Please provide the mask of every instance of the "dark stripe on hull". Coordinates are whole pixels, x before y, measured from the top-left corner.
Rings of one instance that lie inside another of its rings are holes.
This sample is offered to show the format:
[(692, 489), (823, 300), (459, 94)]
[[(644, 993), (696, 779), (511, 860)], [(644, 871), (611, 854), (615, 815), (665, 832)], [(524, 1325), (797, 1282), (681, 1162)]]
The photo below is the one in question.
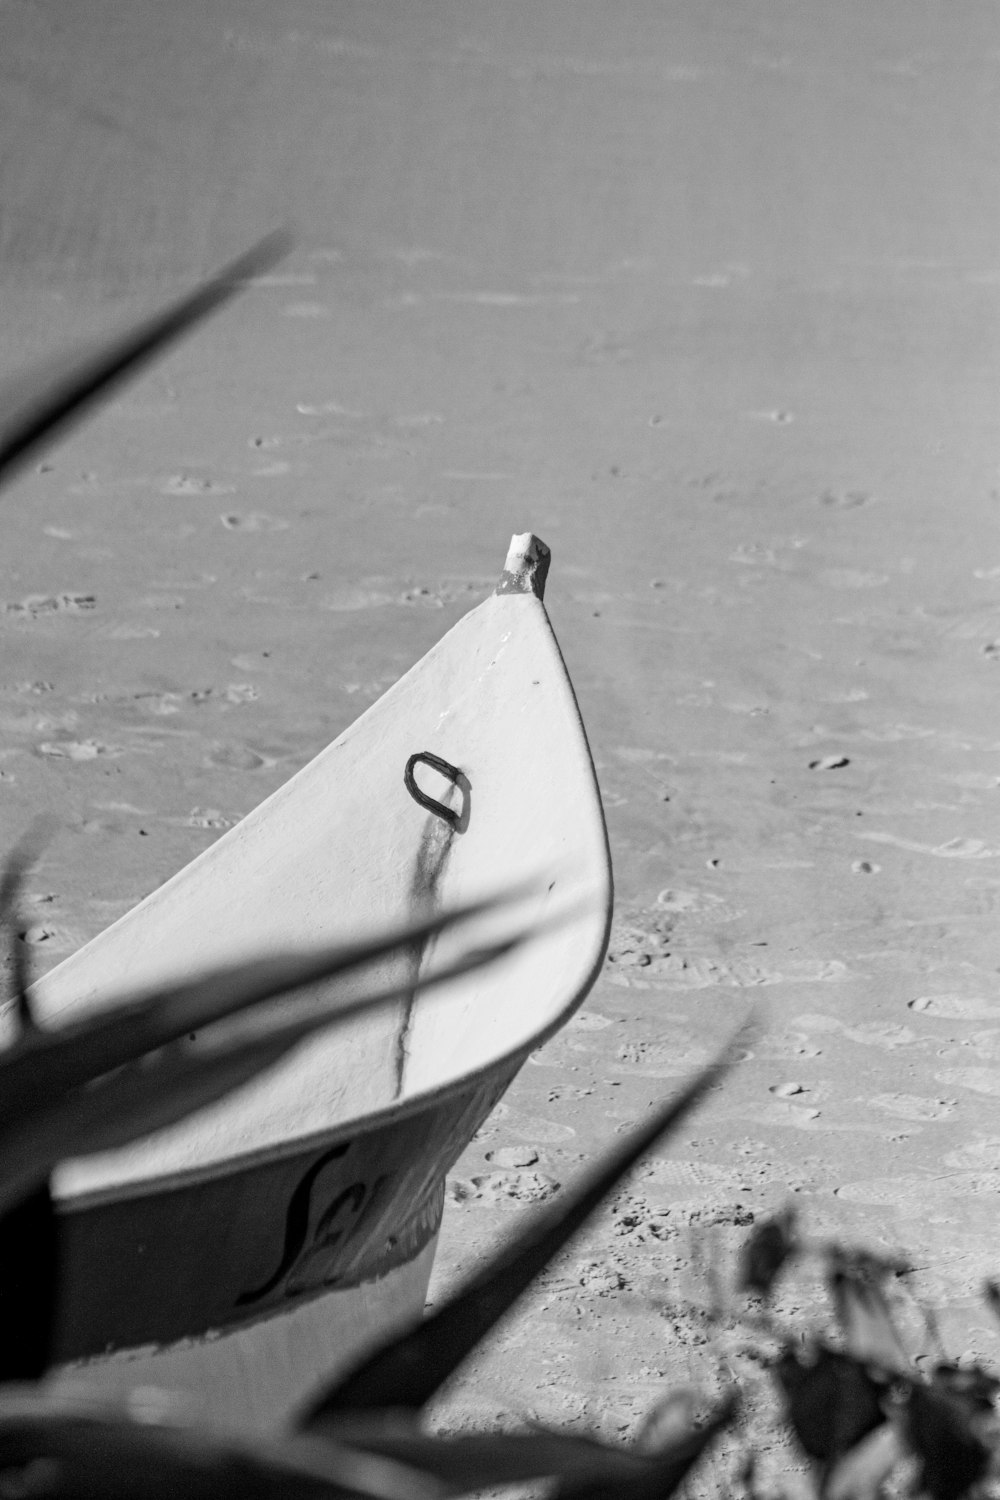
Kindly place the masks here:
[(282, 1312), (224, 1333), (184, 1340), (163, 1348), (125, 1351), (62, 1366), (47, 1378), (47, 1390), (72, 1400), (97, 1398), (120, 1406), (136, 1392), (153, 1388), (168, 1394), (169, 1411), (179, 1421), (246, 1433), (255, 1439), (263, 1434), (287, 1432), (289, 1423), (330, 1381), (344, 1375), (389, 1338), (413, 1327), (422, 1315), (437, 1242), (435, 1235), (415, 1257), (378, 1280), (288, 1303)]
[(503, 1071), (407, 1116), (355, 1127), (355, 1133), (268, 1160), (222, 1164), (216, 1176), (98, 1203), (66, 1204), (61, 1214), (63, 1273), (56, 1336), (58, 1364), (142, 1346), (162, 1346), (278, 1316), (328, 1291), (344, 1290), (373, 1282), (415, 1258), (438, 1231), (445, 1175), (508, 1085), (523, 1059), (505, 1063)]

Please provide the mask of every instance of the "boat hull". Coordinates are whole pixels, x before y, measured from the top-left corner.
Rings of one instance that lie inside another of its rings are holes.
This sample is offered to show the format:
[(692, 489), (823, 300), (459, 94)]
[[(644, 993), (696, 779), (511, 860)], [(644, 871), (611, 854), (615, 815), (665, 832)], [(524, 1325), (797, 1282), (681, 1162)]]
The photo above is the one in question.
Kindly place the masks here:
[[(541, 876), (518, 911), (535, 936), (500, 959), (426, 995), (417, 982), (511, 933), (503, 914), (481, 912), (472, 931), (449, 933), (373, 966), (368, 983), (397, 989), (402, 998), (343, 1027), (324, 1030), (248, 1086), (179, 1123), (120, 1150), (61, 1163), (53, 1182), (65, 1232), (56, 1358), (73, 1376), (127, 1386), (180, 1384), (208, 1411), (253, 1428), (281, 1420), (320, 1381), (343, 1367), (387, 1328), (420, 1315), (448, 1171), (527, 1057), (574, 1013), (601, 969), (610, 924), (611, 870), (600, 798), (575, 696), (541, 600), (548, 550), (529, 534), (515, 539), (496, 592), (454, 626), (416, 665), (315, 759), (194, 862), (34, 986), (37, 1013), (49, 1024), (111, 1006), (125, 993), (189, 977), (250, 954), (330, 943), (338, 933), (361, 937)], [(316, 1004), (330, 1005), (342, 991), (335, 980), (313, 991)]]
[(129, 1196), (101, 1195), (63, 1209), (63, 1308), (56, 1332), (57, 1385), (123, 1396), (150, 1386), (182, 1392), (184, 1404), (201, 1419), (254, 1430), (281, 1425), (323, 1381), (342, 1373), (385, 1337), (420, 1320), (441, 1222), (445, 1175), (508, 1085), (520, 1064), (510, 1061), (504, 1068), (381, 1122), (359, 1122), (354, 1131), (258, 1160), (226, 1164), (226, 1170)]

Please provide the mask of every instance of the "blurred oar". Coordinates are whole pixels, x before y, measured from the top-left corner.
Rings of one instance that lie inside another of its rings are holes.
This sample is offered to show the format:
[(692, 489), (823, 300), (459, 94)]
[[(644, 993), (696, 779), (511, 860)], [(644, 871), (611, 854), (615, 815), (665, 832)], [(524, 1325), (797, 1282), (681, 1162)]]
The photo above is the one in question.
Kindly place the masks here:
[(821, 1488), (814, 1483), (814, 1494), (819, 1488), (824, 1500), (882, 1500), (890, 1492), (887, 1482), (893, 1470), (907, 1459), (909, 1452), (899, 1425), (884, 1423), (862, 1439), (825, 1470)]
[(654, 1448), (605, 1444), (590, 1436), (538, 1428), (521, 1432), (495, 1432), (439, 1436), (422, 1431), (414, 1414), (388, 1411), (341, 1416), (335, 1425), (311, 1430), (330, 1434), (336, 1448), (349, 1447), (403, 1464), (448, 1485), (451, 1494), (458, 1495), (499, 1486), (546, 1479), (559, 1481), (555, 1494), (565, 1500), (659, 1500), (670, 1495), (702, 1453), (731, 1420), (737, 1407), (736, 1396), (730, 1393), (699, 1426), (689, 1416), (670, 1437)]
[(18, 931), (18, 901), (26, 870), (32, 861), (27, 841), (23, 841), (8, 858), (0, 878), (0, 926), (6, 935), (10, 969), (9, 992), (12, 996), (14, 1007), (22, 1032), (34, 1025), (28, 993), (30, 979), (27, 947), (21, 940)]
[(705, 1423), (665, 1446), (649, 1464), (644, 1473), (622, 1481), (611, 1482), (604, 1476), (585, 1477), (581, 1482), (570, 1481), (560, 1485), (555, 1491), (554, 1500), (667, 1500), (682, 1483), (697, 1460), (731, 1422), (736, 1412), (737, 1402), (735, 1395), (728, 1395), (715, 1409)]
[(596, 1209), (618, 1182), (653, 1145), (677, 1126), (729, 1066), (742, 1029), (724, 1051), (686, 1086), (678, 1098), (656, 1110), (647, 1124), (637, 1127), (579, 1184), (496, 1255), (449, 1300), (412, 1331), (377, 1351), (344, 1379), (338, 1380), (309, 1404), (300, 1420), (304, 1429), (327, 1430), (336, 1436), (339, 1413), (392, 1408), (421, 1409)]
[(35, 1027), (29, 992), (30, 978), (29, 950), (19, 931), (20, 901), (27, 870), (37, 859), (41, 849), (56, 824), (51, 814), (40, 814), (33, 819), (28, 829), (6, 859), (0, 878), (0, 929), (6, 937), (11, 971), (9, 989), (22, 1033)]
[(108, 395), (113, 388), (235, 295), (248, 280), (275, 265), (291, 248), (291, 235), (280, 230), (262, 239), (254, 248), (232, 261), (201, 287), (77, 363), (36, 400), (28, 404), (0, 427), (0, 487), (29, 460), (37, 448), (51, 441), (65, 427), (84, 416), (93, 405)]
[(381, 959), (404, 958), (429, 939), (523, 900), (537, 886), (529, 883), (398, 928), (366, 941), (333, 944), (305, 951), (255, 957), (245, 962), (220, 966), (183, 983), (153, 988), (135, 998), (108, 999), (106, 1007), (60, 1026), (30, 1029), (0, 1057), (0, 1133), (24, 1119), (43, 1100), (52, 1104), (64, 1093), (202, 1028), (304, 986), (351, 974)]
[[(51, 1364), (58, 1285), (59, 1239), (57, 1220), (49, 1178), (45, 1176), (22, 1198), (0, 1214), (0, 1383), (39, 1380)], [(34, 1025), (27, 994), (29, 979), (28, 947), (20, 937), (18, 907), (25, 871), (35, 858), (49, 820), (44, 814), (35, 821), (9, 857), (0, 879), (0, 930), (4, 931), (10, 956), (11, 990), (22, 1033)]]
[(359, 1415), (356, 1426), (350, 1417), (337, 1424), (336, 1444), (395, 1460), (447, 1484), (453, 1495), (544, 1478), (621, 1484), (647, 1474), (656, 1461), (633, 1449), (606, 1445), (589, 1436), (541, 1428), (520, 1432), (485, 1432), (438, 1436), (421, 1430), (412, 1416), (387, 1413), (376, 1416), (374, 1423)]
[(197, 1500), (340, 1500), (346, 1496), (365, 1496), (380, 1500), (437, 1500), (448, 1492), (434, 1481), (391, 1460), (305, 1440), (253, 1441), (197, 1429), (132, 1419), (120, 1412), (68, 1404), (32, 1391), (16, 1388), (0, 1393), (0, 1472), (5, 1476), (32, 1476), (27, 1493), (53, 1500)]

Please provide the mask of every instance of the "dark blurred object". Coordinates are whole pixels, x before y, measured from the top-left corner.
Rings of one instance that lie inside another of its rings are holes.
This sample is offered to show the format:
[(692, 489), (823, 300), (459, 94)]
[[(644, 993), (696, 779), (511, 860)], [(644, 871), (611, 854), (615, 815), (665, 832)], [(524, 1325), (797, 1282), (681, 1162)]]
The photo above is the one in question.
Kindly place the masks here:
[(83, 417), (94, 404), (107, 397), (119, 382), (136, 371), (240, 291), (248, 280), (273, 266), (288, 253), (292, 242), (288, 231), (276, 231), (229, 264), (199, 288), (92, 355), (79, 360), (50, 389), (11, 416), (0, 429), (0, 487), (29, 460), (39, 446), (48, 444), (62, 429)]

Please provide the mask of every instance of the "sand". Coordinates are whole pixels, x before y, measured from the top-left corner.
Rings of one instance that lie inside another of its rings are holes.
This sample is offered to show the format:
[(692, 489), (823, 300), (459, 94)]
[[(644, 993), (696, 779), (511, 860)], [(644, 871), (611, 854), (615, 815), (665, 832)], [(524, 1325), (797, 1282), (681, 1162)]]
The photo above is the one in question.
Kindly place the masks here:
[[(1000, 1135), (1000, 473), (998, 469), (1000, 41), (994, 5), (803, 0), (596, 4), (588, 0), (323, 4), (318, 0), (8, 0), (0, 6), (3, 214), (0, 220), (0, 374), (17, 378), (162, 302), (278, 224), (294, 223), (298, 246), (286, 262), (6, 492), (0, 575), (0, 835), (7, 846), (43, 808), (59, 827), (32, 881), (32, 935), (40, 966), (55, 962), (199, 851), (345, 726), (489, 588), (513, 531), (536, 530), (554, 550), (547, 602), (580, 698), (606, 802), (619, 902), (605, 973), (576, 1022), (531, 1063), (456, 1171), (433, 1294), (702, 1060), (752, 1011), (760, 1020), (746, 1060), (672, 1146), (650, 1163), (463, 1388), (461, 1418), (531, 1413), (625, 1432), (666, 1383), (692, 1380), (704, 1393), (749, 1364), (736, 1326), (715, 1339), (706, 1323), (708, 1257), (725, 1273), (751, 1220), (792, 1197), (812, 1230), (908, 1251), (918, 1293), (940, 1306), (948, 1351), (999, 1354), (976, 1288), (995, 1261)], [(821, 1314), (818, 1286), (807, 1281), (786, 1294), (788, 1318), (803, 1328)]]

